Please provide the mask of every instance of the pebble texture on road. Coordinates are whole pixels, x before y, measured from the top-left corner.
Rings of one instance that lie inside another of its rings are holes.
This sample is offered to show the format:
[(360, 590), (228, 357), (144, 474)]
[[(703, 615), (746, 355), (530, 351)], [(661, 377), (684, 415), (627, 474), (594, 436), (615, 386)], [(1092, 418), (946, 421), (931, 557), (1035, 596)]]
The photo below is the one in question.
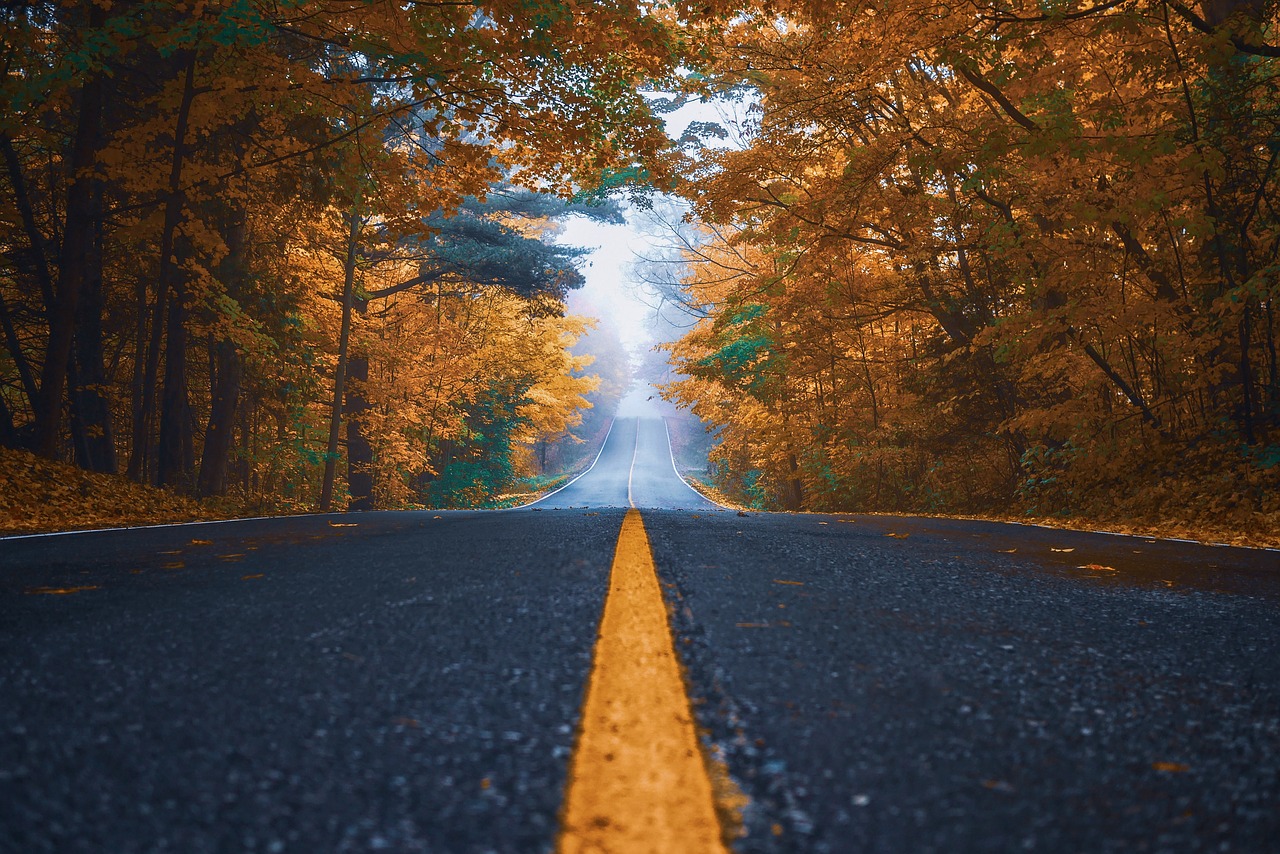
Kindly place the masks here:
[[(925, 852), (988, 851), (1275, 851), (1280, 837), (1280, 639), (1275, 577), (1250, 595), (1224, 595), (1154, 583), (1128, 584), (1045, 571), (1044, 560), (1003, 554), (1011, 543), (990, 541), (982, 549), (950, 529), (870, 518), (764, 514), (743, 518), (668, 512), (645, 513), (658, 573), (666, 583), (700, 721), (726, 753), (732, 771), (752, 800), (738, 851)], [(1087, 535), (1046, 534), (1058, 548), (1099, 548)], [(1191, 560), (1228, 560), (1222, 550), (1183, 546)], [(1143, 541), (1113, 537), (1112, 549), (1130, 552)], [(1232, 549), (1246, 563), (1259, 555)]]
[[(6, 852), (450, 851), (548, 851), (556, 835), (567, 767), (622, 511), (566, 512), (539, 517), (490, 514), (363, 514), (329, 519), (354, 526), (335, 528), (321, 517), (6, 541), (0, 557), (0, 848)], [(62, 595), (31, 591), (93, 587)]]

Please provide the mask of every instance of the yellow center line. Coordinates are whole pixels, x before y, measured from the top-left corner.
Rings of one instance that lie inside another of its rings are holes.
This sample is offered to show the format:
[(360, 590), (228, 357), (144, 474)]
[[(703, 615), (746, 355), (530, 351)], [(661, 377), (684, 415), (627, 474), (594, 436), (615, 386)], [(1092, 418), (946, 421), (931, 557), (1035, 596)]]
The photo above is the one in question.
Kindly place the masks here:
[(633, 495), (633, 483), (635, 464), (638, 453), (639, 431), (639, 422), (637, 419), (636, 426), (636, 433), (635, 442), (633, 446), (633, 455), (628, 475), (627, 492), (628, 505), (633, 508), (635, 507)]
[[(562, 854), (656, 852), (726, 852), (711, 777), (699, 746), (690, 706), (674, 647), (645, 529), (638, 509), (627, 511), (619, 537), (570, 774), (558, 851)], [(728, 779), (718, 768), (715, 775), (723, 785)]]

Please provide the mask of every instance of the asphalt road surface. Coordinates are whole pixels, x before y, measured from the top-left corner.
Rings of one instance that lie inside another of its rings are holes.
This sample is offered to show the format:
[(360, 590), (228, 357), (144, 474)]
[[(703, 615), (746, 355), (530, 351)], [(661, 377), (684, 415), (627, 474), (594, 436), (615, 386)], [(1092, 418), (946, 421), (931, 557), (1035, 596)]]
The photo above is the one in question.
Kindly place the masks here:
[(0, 540), (0, 850), (7, 852), (546, 851), (553, 849), (614, 546), (627, 506), (640, 506), (702, 735), (747, 798), (736, 851), (1280, 851), (1280, 554), (987, 523), (841, 515), (736, 514), (701, 500), (675, 474), (661, 421), (619, 419), (592, 470), (562, 491), (519, 511), (343, 514)]

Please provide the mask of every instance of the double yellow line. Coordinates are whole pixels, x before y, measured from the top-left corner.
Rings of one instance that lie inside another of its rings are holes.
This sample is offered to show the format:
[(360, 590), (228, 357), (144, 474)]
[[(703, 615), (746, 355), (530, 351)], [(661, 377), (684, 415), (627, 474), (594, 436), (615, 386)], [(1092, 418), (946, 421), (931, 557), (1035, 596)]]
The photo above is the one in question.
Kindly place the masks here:
[(731, 788), (726, 772), (702, 754), (640, 511), (631, 508), (624, 519), (616, 549), (574, 756), (557, 850), (563, 854), (654, 852), (727, 852), (724, 840), (735, 828), (723, 826), (716, 809), (733, 824), (732, 816), (745, 800)]

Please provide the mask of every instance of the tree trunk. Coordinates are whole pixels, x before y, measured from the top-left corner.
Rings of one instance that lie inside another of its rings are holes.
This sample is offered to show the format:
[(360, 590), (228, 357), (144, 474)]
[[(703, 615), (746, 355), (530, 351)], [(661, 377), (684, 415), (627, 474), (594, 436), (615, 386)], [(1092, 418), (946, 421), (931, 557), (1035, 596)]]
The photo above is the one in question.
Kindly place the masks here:
[[(8, 134), (0, 134), (0, 149), (3, 153), (8, 169), (17, 207), (21, 217), (28, 240), (32, 271), (36, 277), (40, 290), (46, 315), (52, 311), (54, 303), (54, 292), (44, 238), (37, 225), (21, 162)], [(0, 298), (0, 323), (3, 327), (7, 347), (18, 371), (22, 386), (33, 412), (38, 404), (39, 389), (28, 358), (22, 347), (6, 303)], [(17, 432), (11, 434), (11, 442), (17, 442)]]
[(157, 310), (153, 311), (152, 324), (148, 325), (147, 318), (149, 306), (146, 277), (139, 274), (135, 291), (136, 318), (135, 323), (135, 354), (131, 387), (131, 444), (126, 476), (139, 483), (148, 482), (150, 473), (151, 430), (151, 413), (154, 407), (154, 388), (159, 366), (160, 330), (159, 318), (162, 313), (163, 289), (157, 296)]
[(22, 348), (12, 316), (5, 301), (0, 295), (0, 325), (3, 329), (7, 349), (17, 368), (22, 386), (27, 395), (29, 404), (34, 407), (38, 399), (38, 390), (33, 372)]
[[(346, 391), (344, 411), (347, 423), (348, 484), (351, 499), (347, 510), (373, 510), (373, 454), (372, 447), (364, 431), (362, 417), (370, 408), (362, 392), (364, 383), (368, 380), (369, 364), (367, 351), (358, 347), (349, 360), (348, 379), (352, 381), (352, 386)], [(357, 297), (354, 301), (356, 311), (362, 316), (367, 313), (368, 301)]]
[(172, 160), (168, 187), (169, 193), (161, 239), (161, 254), (159, 270), (159, 288), (171, 290), (165, 327), (167, 339), (158, 450), (158, 483), (189, 490), (194, 461), (186, 366), (186, 344), (187, 294), (185, 276), (177, 267), (173, 256), (178, 228), (182, 220), (185, 200), (181, 184), (185, 150), (185, 141), (191, 104), (194, 97), (195, 53), (187, 50), (183, 57), (185, 71), (182, 95), (175, 124)]
[[(106, 97), (107, 78), (104, 73), (91, 73), (81, 90), (78, 122), (68, 166), (70, 184), (67, 193), (65, 214), (66, 218), (59, 258), (58, 284), (49, 318), (50, 327), (35, 414), (36, 448), (41, 455), (51, 459), (57, 458), (61, 437), (63, 400), (77, 316), (77, 308), (98, 224), (95, 220), (94, 187), (97, 181), (93, 173), (100, 143), (103, 108)], [(104, 7), (94, 4), (88, 12), (88, 29), (93, 30), (101, 27), (107, 18)]]
[[(344, 279), (341, 326), (337, 365), (335, 370), (334, 391), (319, 510), (327, 513), (331, 507), (345, 392), (345, 384), (348, 365), (348, 355), (354, 298), (354, 278), (356, 263), (356, 256), (361, 224), (358, 212), (354, 207), (349, 216), (349, 230), (344, 267)], [(367, 378), (367, 360), (365, 366), (365, 378)]]
[(103, 295), (102, 196), (100, 187), (94, 191), (96, 219), (98, 223), (86, 269), (77, 315), (74, 352), (74, 380), (71, 385), (71, 409), (74, 432), (79, 434), (75, 445), (77, 464), (89, 471), (115, 473), (117, 469), (117, 458), (110, 402), (105, 392), (107, 381), (103, 353), (102, 318), (104, 300)]
[[(211, 380), (211, 403), (197, 485), (197, 494), (201, 497), (225, 494), (227, 487), (227, 479), (235, 418), (243, 376), (243, 360), (234, 342), (225, 338), (212, 346), (214, 368)], [(228, 254), (221, 265), (221, 277), (228, 296), (237, 302), (242, 298), (247, 266), (247, 214), (242, 210), (235, 210), (230, 214), (224, 234)]]

